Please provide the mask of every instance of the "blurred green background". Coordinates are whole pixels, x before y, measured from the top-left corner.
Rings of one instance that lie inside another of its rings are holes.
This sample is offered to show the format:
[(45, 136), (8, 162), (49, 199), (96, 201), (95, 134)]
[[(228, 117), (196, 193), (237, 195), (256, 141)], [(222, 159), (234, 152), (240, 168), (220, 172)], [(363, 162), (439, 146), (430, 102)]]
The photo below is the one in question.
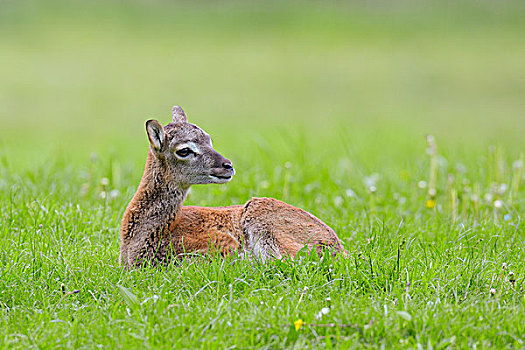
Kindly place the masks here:
[[(292, 336), (298, 337), (296, 348), (329, 348), (332, 331), (343, 337), (336, 347), (432, 348), (479, 348), (523, 347), (523, 308), (525, 181), (525, 0), (512, 1), (194, 1), (141, 0), (119, 1), (0, 0), (0, 311), (0, 347), (32, 348), (171, 348), (286, 347)], [(150, 118), (169, 123), (173, 104), (182, 104), (190, 120), (210, 132), (217, 150), (233, 161), (237, 174), (230, 184), (193, 187), (186, 204), (217, 206), (245, 203), (252, 196), (274, 197), (314, 213), (336, 231), (353, 258), (333, 264), (331, 260), (264, 263), (221, 260), (126, 273), (118, 267), (120, 219), (142, 176), (148, 143), (143, 124)], [(296, 335), (290, 327), (299, 318), (310, 324), (325, 305), (332, 310), (319, 321), (352, 326), (330, 330), (305, 326)], [(434, 134), (439, 152), (430, 158), (425, 135)], [(507, 265), (517, 283), (505, 278)], [(129, 305), (129, 292), (141, 303)]]
[[(499, 144), (512, 159), (525, 149), (525, 5), (522, 1), (306, 1), (227, 1), (181, 2), (159, 1), (12, 1), (0, 1), (0, 152), (4, 161), (14, 168), (24, 167), (60, 156), (72, 162), (86, 163), (92, 151), (103, 157), (112, 154), (124, 162), (143, 163), (147, 145), (143, 123), (153, 116), (164, 124), (170, 120), (170, 106), (182, 104), (191, 120), (206, 129), (214, 138), (217, 148), (235, 160), (241, 159), (250, 147), (286, 148), (288, 142), (300, 140), (307, 150), (335, 158), (345, 148), (370, 167), (378, 167), (392, 159), (399, 162), (415, 153), (424, 154), (426, 133), (432, 133), (450, 157), (460, 158), (473, 154), (485, 154), (488, 145)], [(257, 161), (246, 159), (245, 166)]]

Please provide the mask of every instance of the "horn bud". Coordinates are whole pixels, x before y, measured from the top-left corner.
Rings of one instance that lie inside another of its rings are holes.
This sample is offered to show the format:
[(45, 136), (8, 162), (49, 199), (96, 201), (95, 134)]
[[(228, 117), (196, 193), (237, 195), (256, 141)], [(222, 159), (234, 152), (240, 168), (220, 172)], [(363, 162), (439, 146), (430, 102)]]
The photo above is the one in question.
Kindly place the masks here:
[(187, 123), (187, 118), (185, 113), (181, 107), (177, 105), (172, 107), (172, 117), (173, 123)]

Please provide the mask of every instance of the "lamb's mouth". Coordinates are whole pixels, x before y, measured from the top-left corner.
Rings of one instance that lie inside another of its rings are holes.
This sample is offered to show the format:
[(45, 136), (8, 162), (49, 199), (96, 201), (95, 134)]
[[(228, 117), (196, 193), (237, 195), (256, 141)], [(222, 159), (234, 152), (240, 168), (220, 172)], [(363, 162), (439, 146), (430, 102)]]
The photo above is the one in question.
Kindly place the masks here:
[(209, 175), (212, 180), (213, 181), (217, 183), (225, 183), (231, 181), (232, 177), (235, 175), (235, 171), (232, 167), (231, 169), (218, 169), (210, 172)]
[(230, 180), (232, 177), (232, 175), (224, 176), (212, 174), (210, 174), (210, 176), (223, 180)]

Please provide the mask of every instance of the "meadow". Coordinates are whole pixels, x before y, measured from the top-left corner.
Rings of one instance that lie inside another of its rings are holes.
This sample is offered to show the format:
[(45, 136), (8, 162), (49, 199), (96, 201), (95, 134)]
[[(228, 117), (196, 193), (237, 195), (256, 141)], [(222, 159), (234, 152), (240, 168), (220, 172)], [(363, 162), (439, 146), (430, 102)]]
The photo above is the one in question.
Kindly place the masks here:
[[(525, 167), (525, 21), (525, 5), (520, 1), (324, 2), (178, 2), (137, 0), (128, 2), (34, 1), (2, 1), (0, 10), (0, 348), (43, 349), (70, 348), (218, 348), (411, 348), (434, 349), (477, 348), (525, 348)], [(226, 185), (193, 186), (185, 204), (219, 206), (244, 203), (253, 196), (277, 198), (314, 213), (337, 232), (351, 256), (347, 260), (303, 254), (296, 258), (267, 262), (209, 257), (169, 266), (128, 271), (118, 265), (120, 219), (142, 176), (148, 143), (143, 124), (152, 117), (167, 124), (172, 104), (183, 106), (190, 120), (211, 134), (216, 149), (232, 161), (238, 174)]]

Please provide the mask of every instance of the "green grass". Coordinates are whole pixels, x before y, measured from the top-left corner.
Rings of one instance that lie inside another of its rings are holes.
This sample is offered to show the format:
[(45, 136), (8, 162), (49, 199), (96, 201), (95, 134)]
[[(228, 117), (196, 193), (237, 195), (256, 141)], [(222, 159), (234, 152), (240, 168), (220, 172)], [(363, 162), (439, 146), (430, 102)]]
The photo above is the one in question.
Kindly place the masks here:
[[(106, 2), (1, 2), (0, 7), (0, 308), (0, 348), (379, 348), (525, 348), (525, 234), (522, 221), (525, 210), (525, 181), (521, 167), (525, 150), (525, 91), (524, 8), (522, 2), (448, 2), (353, 3), (226, 3)], [(147, 149), (144, 121), (154, 116), (166, 124), (172, 104), (182, 104), (191, 120), (211, 133), (216, 148), (234, 163), (238, 175), (227, 185), (194, 186), (186, 204), (217, 206), (243, 203), (253, 196), (275, 197), (312, 212), (334, 228), (350, 253), (348, 261), (302, 255), (295, 260), (264, 262), (209, 258), (167, 267), (125, 271), (118, 264), (120, 218), (141, 177)], [(429, 132), (437, 138), (437, 154), (431, 158), (425, 138)], [(294, 324), (298, 319), (305, 323), (296, 332)], [(324, 307), (330, 311), (317, 318)]]

